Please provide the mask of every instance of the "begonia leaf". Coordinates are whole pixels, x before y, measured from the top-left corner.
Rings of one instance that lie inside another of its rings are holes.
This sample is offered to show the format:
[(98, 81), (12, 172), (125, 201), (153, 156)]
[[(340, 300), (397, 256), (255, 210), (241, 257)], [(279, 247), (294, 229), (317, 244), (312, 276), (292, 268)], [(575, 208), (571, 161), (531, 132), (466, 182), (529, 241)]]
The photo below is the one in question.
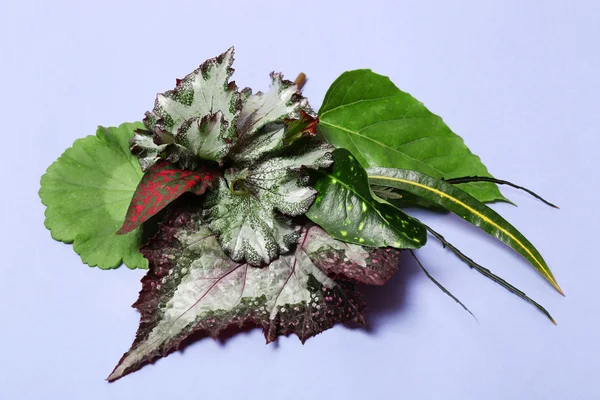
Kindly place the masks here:
[(307, 185), (308, 181), (302, 169), (306, 168), (315, 169), (328, 167), (332, 161), (331, 156), (332, 146), (321, 142), (314, 142), (298, 146), (299, 150), (292, 153), (268, 159), (249, 168), (240, 170), (233, 169), (226, 172), (214, 191), (207, 196), (205, 217), (210, 221), (210, 228), (216, 233), (223, 248), (235, 261), (245, 260), (253, 265), (267, 264), (278, 255), (289, 250), (291, 244), (295, 243), (299, 234), (299, 227), (295, 225), (287, 218), (304, 214), (310, 207), (316, 197), (316, 191)]
[(197, 69), (177, 82), (175, 89), (157, 95), (153, 110), (147, 113), (144, 121), (147, 131), (140, 131), (132, 140), (132, 147), (141, 153), (140, 161), (144, 170), (156, 162), (165, 151), (171, 154), (170, 161), (184, 161), (182, 167), (193, 169), (193, 156), (205, 160), (220, 161), (228, 152), (236, 136), (235, 122), (241, 109), (241, 96), (234, 82), (228, 82), (231, 76), (234, 50), (230, 49), (217, 57), (206, 61)]
[(140, 327), (131, 348), (122, 358), (107, 380), (112, 381), (139, 368), (156, 357), (165, 356), (193, 333), (201, 332), (215, 338), (227, 327), (251, 324), (261, 327), (268, 342), (274, 341), (281, 335), (295, 333), (302, 342), (340, 322), (363, 322), (362, 312), (363, 303), (351, 284), (333, 280), (327, 276), (328, 268), (321, 269), (323, 264), (330, 265), (341, 257), (349, 258), (371, 270), (385, 261), (397, 261), (396, 257), (389, 258), (390, 250), (378, 249), (362, 260), (357, 259), (367, 254), (357, 251), (358, 245), (346, 250), (333, 243), (335, 250), (331, 253), (333, 239), (315, 226), (304, 228), (294, 251), (279, 257), (267, 266), (260, 268), (231, 260), (222, 250), (215, 236), (197, 213), (185, 211), (168, 216), (157, 235), (141, 250), (150, 262), (150, 269), (143, 279), (139, 298), (134, 305), (141, 313)]

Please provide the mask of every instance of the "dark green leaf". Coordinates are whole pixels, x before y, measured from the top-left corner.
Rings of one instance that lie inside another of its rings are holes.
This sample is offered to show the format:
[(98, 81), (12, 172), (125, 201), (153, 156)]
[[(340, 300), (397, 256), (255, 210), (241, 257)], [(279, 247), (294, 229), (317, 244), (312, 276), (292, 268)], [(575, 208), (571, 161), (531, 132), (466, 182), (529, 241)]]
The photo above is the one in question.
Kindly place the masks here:
[(372, 196), (366, 172), (350, 152), (344, 149), (337, 149), (332, 153), (334, 162), (333, 170), (329, 171), (320, 170), (316, 173), (318, 177), (314, 187), (319, 192), (314, 204), (306, 215), (314, 222), (318, 224), (332, 236), (343, 241), (374, 247), (419, 248), (426, 243), (426, 231), (420, 223), (403, 212), (387, 203), (377, 201)]
[(531, 190), (528, 189), (505, 180), (502, 180), (489, 177), (469, 176), (471, 177), (464, 177), (448, 179), (444, 179), (446, 182), (454, 184), (459, 184), (471, 182), (492, 182), (498, 184), (507, 185), (517, 189), (523, 190), (532, 196), (543, 202), (549, 206), (558, 209), (559, 207), (548, 201), (543, 198)]
[(493, 273), (488, 269), (480, 265), (467, 256), (446, 240), (443, 236), (432, 229), (429, 226), (425, 225), (427, 230), (446, 247), (450, 250), (467, 265), (486, 277), (497, 283), (512, 293), (520, 297), (534, 306), (543, 313), (556, 325), (555, 321), (548, 311), (538, 303), (529, 297), (523, 292), (503, 279)]
[[(450, 130), (440, 117), (432, 113), (420, 102), (407, 93), (400, 91), (388, 78), (365, 69), (346, 72), (335, 81), (328, 91), (319, 113), (318, 131), (334, 146), (349, 149), (364, 167), (380, 167), (401, 168), (419, 171), (438, 178), (451, 178), (471, 175), (490, 176), (480, 159), (469, 150), (461, 138)], [(463, 189), (481, 201), (505, 200), (494, 183), (474, 182), (461, 185)]]
[(375, 185), (394, 187), (412, 193), (429, 201), (435, 203), (456, 214), (472, 224), (479, 227), (506, 244), (525, 257), (559, 292), (563, 293), (542, 256), (532, 244), (514, 227), (496, 212), (469, 194), (451, 184), (415, 171), (386, 168), (372, 168), (368, 170), (370, 182)]
[(440, 283), (431, 275), (416, 256), (413, 250), (409, 250), (412, 256), (425, 274), (441, 291), (452, 299), (458, 304), (466, 311), (477, 321), (477, 319), (473, 313), (455, 296)]

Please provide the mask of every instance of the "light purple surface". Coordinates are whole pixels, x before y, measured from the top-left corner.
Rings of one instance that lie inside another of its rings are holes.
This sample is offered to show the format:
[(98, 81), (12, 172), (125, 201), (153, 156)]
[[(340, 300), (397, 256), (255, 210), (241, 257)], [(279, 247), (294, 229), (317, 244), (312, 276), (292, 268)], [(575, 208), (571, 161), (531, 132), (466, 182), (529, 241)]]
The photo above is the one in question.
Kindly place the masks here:
[[(4, 1), (0, 2), (0, 49), (3, 168), (0, 202), (2, 264), (0, 278), (0, 399), (384, 399), (600, 399), (600, 275), (598, 262), (600, 115), (600, 4), (592, 1), (332, 1), (242, 1), (236, 3), (193, 1)], [(416, 96), (460, 134), (496, 176), (529, 186), (562, 207), (556, 211), (514, 189), (503, 192), (520, 206), (493, 205), (541, 250), (568, 297), (562, 298), (522, 259), (457, 218), (447, 217), (431, 223), (466, 253), (515, 284), (548, 308), (558, 322), (556, 327), (532, 307), (464, 266), (432, 240), (418, 255), (431, 273), (466, 303), (479, 319), (480, 325), (429, 282), (408, 257), (401, 273), (386, 287), (367, 291), (369, 330), (337, 326), (303, 345), (293, 336), (266, 347), (258, 329), (235, 337), (222, 344), (207, 339), (196, 343), (111, 385), (103, 381), (133, 339), (139, 316), (129, 305), (136, 299), (143, 271), (103, 271), (83, 266), (70, 246), (54, 242), (43, 225), (43, 208), (37, 196), (40, 175), (75, 139), (94, 133), (96, 126), (139, 120), (152, 105), (155, 93), (171, 88), (175, 80), (234, 44), (236, 48), (235, 79), (240, 86), (266, 90), (270, 70), (282, 71), (291, 79), (302, 70), (310, 77), (305, 92), (317, 109), (330, 83), (344, 70), (365, 67), (390, 77), (402, 89)]]

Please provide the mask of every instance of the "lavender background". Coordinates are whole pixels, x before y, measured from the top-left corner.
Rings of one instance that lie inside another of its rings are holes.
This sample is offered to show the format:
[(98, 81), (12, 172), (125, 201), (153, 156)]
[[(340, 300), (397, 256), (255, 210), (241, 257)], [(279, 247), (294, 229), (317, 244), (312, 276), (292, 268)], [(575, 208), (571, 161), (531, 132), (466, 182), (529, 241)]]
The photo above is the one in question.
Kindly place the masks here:
[[(273, 1), (206, 2), (198, 1), (55, 1), (6, 0), (0, 1), (0, 101), (2, 136), (0, 311), (0, 399), (284, 399), (328, 398), (333, 399), (592, 399), (599, 398), (600, 336), (598, 245), (598, 165), (600, 113), (600, 3), (593, 1)], [(434, 241), (417, 253), (433, 275), (464, 301), (478, 317), (480, 325), (431, 283), (407, 257), (401, 272), (386, 287), (367, 290), (369, 329), (338, 326), (303, 345), (293, 336), (266, 347), (258, 329), (219, 343), (204, 339), (111, 385), (103, 381), (134, 337), (139, 314), (128, 306), (135, 301), (143, 271), (103, 271), (83, 266), (70, 246), (54, 242), (43, 225), (43, 208), (37, 196), (40, 175), (77, 138), (93, 133), (98, 124), (111, 125), (140, 119), (151, 106), (156, 93), (173, 87), (174, 80), (234, 44), (236, 48), (235, 80), (242, 86), (266, 90), (270, 70), (282, 71), (291, 79), (302, 70), (310, 77), (305, 92), (317, 109), (330, 83), (344, 70), (365, 67), (389, 76), (402, 89), (416, 96), (460, 134), (496, 176), (528, 186), (562, 206), (554, 210), (509, 187), (503, 192), (520, 206), (493, 205), (539, 247), (568, 296), (563, 299), (523, 260), (458, 218), (426, 219), (463, 250), (546, 306), (558, 322), (557, 328), (532, 307), (464, 266)]]

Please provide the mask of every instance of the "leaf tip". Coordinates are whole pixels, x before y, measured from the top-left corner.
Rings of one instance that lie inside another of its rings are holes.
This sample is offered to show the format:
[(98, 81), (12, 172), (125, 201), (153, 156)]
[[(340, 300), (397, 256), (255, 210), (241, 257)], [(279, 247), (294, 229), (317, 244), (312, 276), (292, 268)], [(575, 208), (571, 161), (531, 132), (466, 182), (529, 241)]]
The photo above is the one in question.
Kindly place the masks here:
[(554, 277), (550, 274), (548, 274), (547, 277), (548, 280), (551, 284), (562, 296), (566, 297), (565, 293), (564, 292), (558, 284)]

